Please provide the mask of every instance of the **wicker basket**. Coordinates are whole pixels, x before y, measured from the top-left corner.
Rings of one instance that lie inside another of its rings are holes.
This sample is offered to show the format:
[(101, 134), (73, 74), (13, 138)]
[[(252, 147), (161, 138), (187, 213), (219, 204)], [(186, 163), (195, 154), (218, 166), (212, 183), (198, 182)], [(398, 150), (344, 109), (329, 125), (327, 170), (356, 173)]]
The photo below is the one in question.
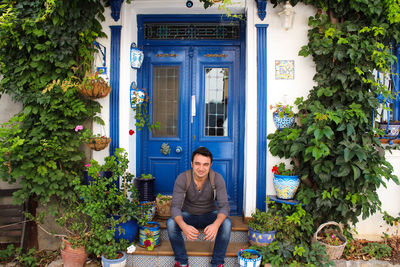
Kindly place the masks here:
[(108, 146), (111, 141), (111, 138), (102, 136), (103, 137), (99, 137), (91, 138), (87, 144), (88, 147), (93, 150), (98, 151), (102, 150)]
[(79, 93), (85, 97), (86, 97), (90, 99), (96, 99), (105, 97), (110, 93), (111, 89), (110, 85), (103, 79), (97, 79), (99, 80), (94, 80), (90, 81), (91, 85), (91, 89), (90, 87), (88, 88), (84, 86), (80, 86), (79, 89)]
[(167, 219), (171, 217), (171, 211), (170, 211), (172, 200), (172, 196), (170, 195), (164, 195), (160, 196), (157, 196), (156, 199), (156, 210), (157, 216), (161, 218), (162, 219)]
[[(342, 228), (337, 222), (331, 221), (320, 225), (314, 235), (312, 241), (312, 243), (319, 242), (326, 247), (326, 252), (329, 257), (330, 261), (331, 260), (339, 259), (342, 255), (347, 242), (346, 238), (344, 237)], [(319, 241), (320, 237), (318, 237), (318, 233), (326, 226), (328, 226), (329, 225), (333, 225), (337, 226), (340, 230), (340, 234), (339, 232), (336, 233), (339, 239), (343, 241), (344, 243), (338, 246), (330, 245)]]

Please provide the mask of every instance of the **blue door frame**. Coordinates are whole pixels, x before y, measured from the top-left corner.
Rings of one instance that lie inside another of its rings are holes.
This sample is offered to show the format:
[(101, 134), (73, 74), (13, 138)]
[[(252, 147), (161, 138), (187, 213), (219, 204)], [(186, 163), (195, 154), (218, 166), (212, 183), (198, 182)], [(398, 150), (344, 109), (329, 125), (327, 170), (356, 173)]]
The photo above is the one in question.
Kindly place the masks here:
[[(232, 19), (223, 17), (219, 15), (138, 15), (138, 46), (142, 48), (151, 47), (172, 47), (184, 46), (188, 47), (193, 46), (221, 47), (226, 46), (237, 46), (240, 52), (240, 62), (245, 62), (245, 26), (243, 22), (241, 24), (240, 40), (187, 40), (183, 41), (177, 40), (144, 40), (143, 35), (143, 27), (144, 23), (149, 22), (155, 23), (160, 22), (189, 22), (193, 23), (216, 22), (223, 20), (228, 21)], [(236, 189), (238, 193), (237, 206), (235, 205), (240, 214), (243, 203), (243, 183), (244, 155), (243, 151), (244, 145), (244, 137), (245, 129), (242, 127), (238, 127), (238, 154), (237, 165), (239, 177), (239, 182)], [(240, 77), (239, 81), (240, 92), (237, 97), (242, 104), (239, 105), (238, 116), (237, 120), (244, 123), (245, 117), (245, 105), (244, 107), (245, 92), (244, 88), (245, 84), (245, 79), (244, 75), (245, 71), (245, 64), (241, 63), (239, 67), (239, 71)], [(140, 141), (143, 134), (146, 134), (146, 130), (137, 132), (137, 143), (136, 147), (137, 159), (137, 173), (140, 174), (142, 161), (142, 145)], [(138, 72), (138, 79), (137, 81), (138, 87), (142, 87), (148, 73), (144, 73), (143, 66)]]

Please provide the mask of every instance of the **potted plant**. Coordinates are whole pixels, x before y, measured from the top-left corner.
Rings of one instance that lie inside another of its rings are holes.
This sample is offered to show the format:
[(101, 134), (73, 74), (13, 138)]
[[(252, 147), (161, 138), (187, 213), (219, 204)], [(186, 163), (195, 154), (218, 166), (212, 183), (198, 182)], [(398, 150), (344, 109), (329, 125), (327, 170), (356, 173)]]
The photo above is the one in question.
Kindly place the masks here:
[[(341, 225), (333, 221), (331, 221), (320, 225), (314, 235), (312, 241), (313, 243), (318, 242), (325, 246), (326, 252), (331, 260), (338, 259), (342, 256), (345, 247), (347, 243), (345, 236), (343, 235), (343, 231)], [(335, 228), (331, 226), (338, 227), (339, 231)], [(324, 229), (324, 231), (321, 230)]]
[(248, 231), (249, 241), (251, 245), (262, 246), (266, 246), (275, 240), (276, 230), (275, 232), (276, 227), (283, 219), (282, 217), (268, 212), (264, 212), (257, 209), (256, 208), (256, 212), (251, 214), (251, 219), (247, 222), (249, 229)]
[(281, 103), (277, 103), (276, 105), (272, 105), (271, 104), (270, 109), (274, 109), (273, 114), (273, 120), (276, 127), (280, 130), (284, 128), (288, 128), (293, 126), (295, 122), (295, 115), (293, 111), (293, 106), (289, 105), (284, 105)]
[[(134, 240), (137, 233), (137, 221), (142, 220), (147, 211), (146, 207), (140, 205), (138, 198), (138, 194), (135, 188), (132, 184), (133, 176), (127, 172), (128, 164), (127, 154), (123, 148), (117, 148), (113, 156), (109, 156), (104, 159), (105, 163), (101, 166), (97, 161), (92, 160), (88, 169), (88, 174), (94, 179), (88, 184), (81, 184), (78, 176), (75, 181), (75, 189), (82, 202), (81, 206), (82, 212), (90, 218), (92, 234), (87, 249), (88, 252), (100, 256), (106, 261), (119, 259), (123, 262), (127, 260), (124, 252), (129, 245)], [(105, 165), (113, 174), (111, 178), (100, 177), (100, 172)], [(120, 189), (114, 182), (120, 178), (122, 179), (122, 185)], [(129, 198), (129, 193), (132, 199)]]
[(171, 217), (171, 211), (170, 211), (172, 200), (172, 195), (166, 195), (159, 193), (156, 198), (156, 210), (157, 216), (163, 219), (167, 219)]
[[(81, 142), (86, 143), (89, 148), (98, 151), (105, 149), (109, 144), (111, 142), (111, 138), (105, 136), (101, 134), (94, 134), (88, 129), (84, 129), (83, 125), (77, 125), (75, 128), (75, 132), (79, 132), (80, 136), (78, 137), (83, 141)], [(100, 123), (103, 123), (102, 120), (99, 120)]]
[(262, 258), (261, 254), (256, 250), (252, 249), (244, 249), (238, 252), (238, 262), (240, 267), (256, 267), (260, 266)]
[(298, 175), (295, 175), (295, 171), (291, 169), (286, 169), (285, 163), (280, 163), (279, 165), (275, 165), (272, 169), (272, 171), (274, 174), (273, 184), (277, 194), (277, 197), (281, 199), (293, 199), (295, 194), (296, 193), (300, 183), (300, 179), (299, 179)]
[(84, 76), (80, 81), (79, 88), (79, 92), (81, 95), (90, 99), (96, 99), (105, 97), (110, 93), (111, 89), (111, 88), (107, 81), (102, 78), (104, 77), (99, 76), (99, 72), (95, 71), (97, 72), (86, 72)]
[(141, 176), (135, 178), (135, 185), (139, 192), (139, 199), (141, 202), (144, 201), (153, 201), (155, 200), (154, 193), (155, 177), (152, 176), (152, 174), (141, 174)]
[(150, 221), (145, 223), (139, 227), (139, 246), (146, 248), (149, 250), (153, 250), (155, 246), (156, 247), (160, 245), (160, 224), (157, 222), (152, 222)]

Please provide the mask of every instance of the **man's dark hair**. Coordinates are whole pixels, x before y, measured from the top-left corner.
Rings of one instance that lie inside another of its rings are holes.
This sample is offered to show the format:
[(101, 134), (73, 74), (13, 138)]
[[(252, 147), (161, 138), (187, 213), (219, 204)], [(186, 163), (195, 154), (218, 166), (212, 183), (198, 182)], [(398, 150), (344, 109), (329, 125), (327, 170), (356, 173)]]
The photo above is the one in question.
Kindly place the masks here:
[(200, 147), (196, 149), (192, 154), (192, 163), (196, 154), (199, 154), (203, 156), (208, 157), (211, 159), (211, 164), (213, 160), (213, 156), (211, 152), (205, 147)]

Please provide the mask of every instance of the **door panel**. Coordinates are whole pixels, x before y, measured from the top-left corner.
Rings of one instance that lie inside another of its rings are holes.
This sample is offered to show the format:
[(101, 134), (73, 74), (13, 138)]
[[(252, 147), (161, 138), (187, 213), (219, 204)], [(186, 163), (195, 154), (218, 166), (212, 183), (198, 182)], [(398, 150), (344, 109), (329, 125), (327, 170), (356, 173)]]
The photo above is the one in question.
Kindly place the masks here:
[(199, 117), (193, 127), (193, 131), (198, 134), (198, 138), (193, 138), (192, 149), (202, 146), (208, 147), (214, 156), (213, 169), (222, 174), (225, 180), (232, 214), (236, 214), (240, 212), (237, 205), (238, 195), (238, 148), (238, 106), (234, 107), (239, 95), (239, 50), (235, 47), (200, 47), (195, 50), (195, 55), (197, 59), (194, 64), (195, 72), (199, 73), (195, 88), (196, 93), (199, 97), (197, 104), (199, 112)]
[[(185, 100), (189, 97), (189, 91), (187, 90), (190, 81), (187, 77), (188, 67), (188, 49), (183, 47), (174, 48), (162, 47), (155, 48), (145, 48), (144, 73), (145, 74), (143, 84), (149, 94), (151, 100), (150, 113), (150, 117), (152, 122), (158, 121), (162, 124), (160, 130), (156, 130), (149, 132), (147, 128), (142, 129), (141, 143), (141, 153), (142, 157), (140, 167), (140, 173), (150, 173), (156, 177), (155, 192), (160, 193), (171, 193), (173, 189), (173, 182), (179, 173), (186, 170), (189, 161), (187, 152), (189, 145), (188, 141), (189, 131), (188, 125), (189, 121), (188, 113), (189, 105), (185, 104)], [(166, 154), (161, 153), (162, 144), (167, 144), (170, 148), (170, 152)], [(182, 147), (182, 152), (176, 149)]]
[[(239, 142), (238, 114), (239, 110), (239, 48), (232, 46), (211, 47), (203, 46), (182, 46), (178, 47), (145, 47), (145, 60), (142, 68), (145, 75), (143, 83), (148, 90), (152, 102), (150, 115), (153, 121), (160, 121), (162, 128), (151, 133), (144, 128), (140, 146), (142, 155), (140, 173), (152, 173), (156, 178), (156, 193), (172, 193), (174, 182), (178, 174), (190, 168), (191, 153), (200, 146), (205, 146), (213, 153), (214, 159), (212, 168), (223, 175), (226, 182), (232, 215), (241, 214), (238, 206), (239, 194), (238, 190), (239, 176), (238, 152)], [(161, 144), (167, 144), (171, 149), (170, 153), (165, 155), (161, 153)]]

